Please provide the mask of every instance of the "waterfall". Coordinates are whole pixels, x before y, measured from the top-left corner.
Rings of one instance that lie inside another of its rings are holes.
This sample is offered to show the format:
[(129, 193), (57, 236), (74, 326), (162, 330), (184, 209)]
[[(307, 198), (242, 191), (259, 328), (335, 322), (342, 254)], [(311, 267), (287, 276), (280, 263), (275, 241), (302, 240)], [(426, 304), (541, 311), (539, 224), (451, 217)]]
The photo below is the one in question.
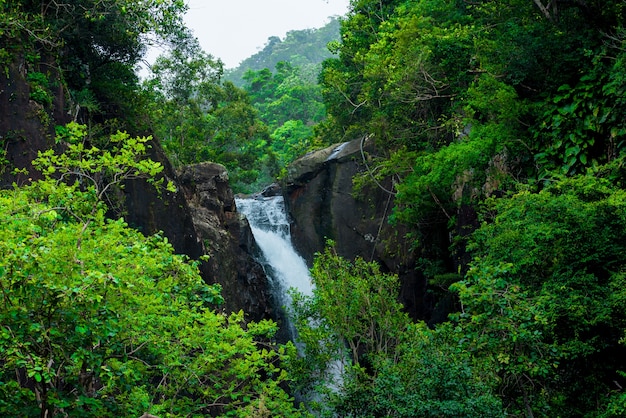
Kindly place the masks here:
[[(308, 268), (305, 261), (294, 249), (291, 240), (289, 223), (284, 205), (284, 200), (282, 196), (273, 197), (241, 198), (236, 199), (237, 210), (246, 216), (258, 246), (262, 254), (261, 263), (265, 270), (272, 287), (273, 295), (280, 306), (290, 306), (291, 302), (287, 290), (292, 288), (309, 297), (313, 294), (313, 287)], [(292, 340), (295, 336), (295, 332), (284, 311), (281, 316)]]
[[(295, 250), (292, 244), (290, 232), (290, 227), (282, 195), (273, 197), (237, 198), (236, 202), (237, 210), (246, 216), (258, 246), (262, 253), (261, 263), (265, 270), (271, 285), (274, 296), (282, 307), (290, 306), (291, 302), (287, 289), (294, 288), (305, 296), (313, 296), (313, 286), (308, 268), (305, 261)], [(331, 377), (325, 386), (337, 394), (343, 382), (344, 361), (339, 359), (331, 362), (327, 369)], [(297, 348), (302, 348), (297, 340), (297, 334), (286, 312), (282, 311), (280, 315), (289, 338), (295, 343)], [(321, 400), (315, 392), (304, 394), (297, 394), (302, 399)]]

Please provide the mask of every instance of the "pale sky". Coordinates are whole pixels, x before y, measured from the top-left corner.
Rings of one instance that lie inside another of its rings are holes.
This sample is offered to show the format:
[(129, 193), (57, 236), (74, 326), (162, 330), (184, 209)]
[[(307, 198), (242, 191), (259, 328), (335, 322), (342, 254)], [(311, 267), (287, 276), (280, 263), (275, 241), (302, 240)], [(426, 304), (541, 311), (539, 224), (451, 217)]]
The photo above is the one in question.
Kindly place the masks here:
[(328, 16), (344, 16), (348, 10), (349, 0), (188, 0), (189, 10), (185, 19), (186, 23), (194, 32), (204, 50), (224, 62), (226, 68), (234, 68), (242, 61), (261, 50), (270, 36), (279, 36), (282, 40), (288, 31), (323, 27), (328, 21)]

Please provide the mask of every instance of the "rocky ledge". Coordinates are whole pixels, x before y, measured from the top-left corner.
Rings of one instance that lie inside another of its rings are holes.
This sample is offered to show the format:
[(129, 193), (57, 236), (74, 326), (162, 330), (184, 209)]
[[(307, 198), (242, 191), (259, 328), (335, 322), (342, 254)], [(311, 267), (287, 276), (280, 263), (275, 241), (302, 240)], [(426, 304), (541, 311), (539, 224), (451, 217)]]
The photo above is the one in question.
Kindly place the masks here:
[(426, 292), (426, 280), (415, 270), (415, 256), (411, 249), (411, 242), (405, 239), (403, 228), (387, 223), (393, 204), (393, 195), (385, 191), (392, 189), (391, 178), (379, 185), (369, 186), (357, 193), (353, 185), (353, 177), (367, 173), (369, 161), (376, 152), (374, 141), (366, 137), (347, 142), (335, 144), (324, 149), (310, 153), (297, 160), (288, 167), (288, 174), (282, 186), (287, 209), (292, 221), (292, 239), (295, 246), (310, 265), (315, 253), (323, 250), (328, 239), (334, 240), (338, 254), (348, 259), (359, 257), (369, 261), (374, 260), (380, 263), (383, 270), (398, 274), (401, 282), (400, 299), (412, 317), (427, 318), (432, 314), (432, 305)]

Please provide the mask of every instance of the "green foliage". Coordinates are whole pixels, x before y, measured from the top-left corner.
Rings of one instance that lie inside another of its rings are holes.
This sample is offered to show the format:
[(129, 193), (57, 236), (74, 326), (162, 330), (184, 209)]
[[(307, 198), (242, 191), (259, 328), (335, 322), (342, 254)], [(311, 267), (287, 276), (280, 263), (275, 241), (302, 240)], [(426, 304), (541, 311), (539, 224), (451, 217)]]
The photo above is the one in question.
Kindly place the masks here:
[(557, 381), (555, 374), (563, 354), (557, 344), (553, 344), (544, 334), (545, 314), (539, 301), (522, 288), (509, 280), (508, 271), (512, 265), (501, 265), (469, 270), (466, 280), (452, 286), (453, 290), (457, 291), (463, 307), (462, 313), (452, 317), (461, 324), (460, 340), (465, 348), (484, 362), (491, 357), (490, 366), (499, 378), (499, 384), (507, 409), (514, 415), (533, 414), (550, 415), (549, 403), (559, 399), (549, 390)]
[[(606, 410), (602, 412), (599, 416), (603, 418), (610, 418), (623, 416), (626, 412), (626, 394), (620, 391), (615, 390), (611, 395), (609, 404)], [(620, 377), (626, 377), (625, 372), (620, 372)]]
[[(598, 170), (605, 178), (588, 175), (559, 180), (540, 192), (523, 191), (506, 198), (491, 198), (483, 209), (484, 224), (472, 234), (470, 249), (476, 257), (463, 280), (450, 286), (460, 302), (460, 312), (451, 316), (452, 322), (439, 325), (433, 330), (417, 327), (410, 332), (402, 332), (394, 356), (379, 356), (380, 350), (366, 351), (364, 358), (373, 359), (373, 370), (347, 381), (334, 407), (350, 416), (560, 416), (618, 416), (623, 409), (623, 387), (625, 318), (623, 311), (624, 296), (624, 246), (622, 237), (626, 231), (626, 193), (612, 185), (621, 163)], [(348, 310), (351, 301), (345, 301), (345, 307), (333, 305), (331, 316)], [(349, 290), (340, 272), (333, 275)], [(343, 321), (353, 321), (357, 314), (350, 314)], [(613, 391), (611, 399), (604, 395)], [(457, 398), (450, 394), (464, 393)]]
[(409, 2), (393, 1), (382, 4), (366, 1), (354, 2), (352, 13), (342, 27), (342, 37), (343, 43), (338, 60), (325, 62), (321, 78), (327, 109), (340, 129), (351, 137), (373, 133), (383, 143), (395, 146), (402, 144), (414, 149), (422, 147), (424, 143), (435, 141), (444, 124), (442, 118), (448, 112), (457, 88), (447, 77), (459, 75), (469, 60), (471, 41), (471, 27), (461, 25), (455, 4), (450, 2)]
[(313, 142), (311, 139), (313, 136), (313, 129), (305, 124), (300, 120), (288, 120), (279, 127), (275, 129), (271, 136), (271, 149), (277, 156), (278, 162), (281, 167), (286, 167), (289, 163), (302, 156), (311, 149)]
[(454, 334), (452, 327), (445, 325), (435, 330), (430, 329), (423, 323), (416, 323), (409, 326), (402, 336), (396, 357), (381, 360), (378, 373), (369, 392), (364, 395), (373, 397), (366, 410), (356, 409), (352, 416), (421, 417), (505, 417), (501, 402), (494, 390), (495, 377), (490, 362), (479, 362), (453, 338)]
[(27, 80), (29, 83), (31, 91), (30, 92), (30, 98), (36, 102), (44, 106), (48, 106), (52, 104), (53, 99), (51, 94), (49, 90), (49, 83), (48, 78), (45, 74), (38, 72), (31, 72), (27, 74)]
[[(520, 162), (516, 157), (524, 152), (518, 140), (519, 136), (523, 131), (518, 121), (527, 113), (526, 107), (520, 102), (513, 88), (489, 76), (483, 76), (467, 91), (465, 110), (467, 117), (457, 129), (457, 139), (448, 144), (429, 151), (411, 151), (404, 147), (395, 150), (387, 159), (382, 161), (376, 173), (379, 183), (386, 177), (393, 177), (396, 183), (395, 207), (390, 220), (412, 227), (416, 239), (415, 246), (424, 245), (423, 236), (433, 236), (433, 230), (455, 226), (460, 208), (474, 205), (487, 197), (508, 189), (516, 180), (512, 171), (519, 168)], [(432, 242), (422, 252), (428, 263), (445, 264), (446, 252), (461, 248), (463, 241), (436, 243)], [(458, 271), (440, 271), (435, 274), (447, 273), (458, 274)], [(367, 176), (363, 176), (359, 185), (368, 181)], [(432, 251), (437, 244), (442, 250)]]
[(222, 64), (202, 52), (197, 44), (187, 43), (185, 49), (172, 51), (170, 55), (160, 57), (152, 68), (153, 76), (145, 84), (146, 94), (153, 103), (150, 107), (151, 122), (157, 136), (161, 138), (165, 150), (175, 166), (209, 160), (223, 164), (229, 171), (232, 187), (239, 192), (252, 192), (273, 180), (284, 166), (307, 151), (312, 142), (313, 131), (311, 126), (324, 117), (324, 111), (318, 87), (304, 78), (299, 69), (287, 63), (280, 63), (274, 76), (268, 69), (246, 75), (248, 94), (231, 83), (221, 81)]
[(622, 237), (626, 229), (626, 194), (605, 179), (586, 175), (559, 181), (537, 193), (523, 191), (508, 198), (491, 200), (485, 210), (486, 222), (473, 234), (471, 248), (477, 257), (464, 281), (453, 286), (463, 305), (462, 313), (456, 317), (468, 349), (484, 357), (495, 358), (505, 403), (513, 413), (533, 413), (543, 415), (583, 415), (597, 410), (598, 405), (606, 405), (605, 395), (614, 385), (610, 382), (622, 379), (615, 373), (623, 369), (624, 347), (619, 343), (624, 334), (623, 291), (624, 246)]
[[(352, 10), (341, 26), (343, 44), (339, 48), (339, 58), (325, 61), (321, 79), (323, 92), (329, 116), (320, 132), (336, 138), (374, 134), (382, 150), (419, 152), (415, 175), (407, 177), (401, 170), (397, 175), (408, 180), (402, 192), (412, 195), (404, 203), (419, 205), (435, 196), (442, 204), (432, 204), (409, 222), (416, 224), (427, 222), (432, 211), (449, 210), (449, 203), (457, 189), (453, 184), (470, 171), (476, 180), (473, 189), (478, 191), (485, 177), (486, 163), (500, 161), (504, 173), (514, 173), (517, 180), (545, 177), (546, 170), (561, 169), (578, 173), (595, 159), (601, 164), (619, 155), (623, 133), (622, 113), (623, 69), (623, 30), (615, 16), (623, 16), (623, 8), (615, 2), (607, 5), (611, 12), (597, 4), (586, 5), (589, 11), (565, 2), (554, 3), (550, 11), (538, 6), (543, 3), (525, 1), (464, 3), (436, 1), (352, 2)], [(475, 159), (456, 166), (456, 158), (464, 153), (439, 150), (462, 142), (468, 135), (480, 144), (473, 144)], [(614, 34), (602, 40), (598, 36), (599, 30)], [(579, 85), (580, 92), (566, 90), (565, 85)], [(434, 173), (439, 167), (448, 178), (441, 179)], [(424, 183), (439, 192), (425, 192)], [(591, 11), (602, 18), (588, 20)], [(557, 105), (545, 102), (551, 96)], [(429, 173), (429, 181), (419, 179)]]
[[(474, 247), (491, 260), (510, 259), (515, 265), (516, 271), (522, 271), (528, 283), (539, 282), (547, 274), (577, 271), (582, 272), (603, 270), (615, 271), (620, 262), (623, 246), (619, 238), (623, 231), (623, 207), (624, 191), (615, 188), (605, 179), (586, 175), (558, 181), (538, 193), (523, 191), (508, 199), (490, 201), (499, 222), (485, 224), (474, 236)], [(511, 228), (510, 224), (526, 222), (525, 229)], [(552, 251), (542, 252), (542, 246), (550, 247)], [(534, 246), (533, 252), (527, 252)]]
[(469, 249), (475, 257), (466, 275), (449, 289), (457, 295), (460, 311), (433, 329), (408, 321), (397, 302), (397, 278), (381, 274), (375, 265), (358, 260), (350, 264), (328, 250), (317, 257), (312, 272), (316, 287), (313, 298), (296, 297), (295, 309), (299, 333), (305, 355), (296, 372), (323, 383), (334, 360), (344, 362), (342, 378), (333, 390), (323, 391), (321, 413), (357, 416), (619, 416), (623, 411), (626, 317), (623, 313), (625, 277), (626, 192), (611, 183), (621, 177), (622, 160), (598, 169), (598, 177), (590, 174), (557, 180), (539, 192), (524, 190), (506, 197), (488, 199), (483, 208), (483, 225), (471, 235)]
[[(150, 40), (165, 40), (172, 43), (184, 42), (187, 31), (184, 27), (182, 17), (187, 7), (182, 0), (153, 0), (141, 2), (122, 0), (101, 1), (91, 0), (82, 0), (71, 4), (52, 2), (42, 4), (31, 2), (10, 2), (2, 5), (3, 20), (0, 24), (0, 36), (2, 44), (11, 46), (3, 50), (12, 56), (11, 61), (17, 62), (19, 57), (26, 57), (29, 74), (37, 74), (40, 68), (53, 69), (70, 93), (70, 100), (80, 92), (87, 92), (97, 103), (98, 112), (94, 112), (94, 106), (80, 108), (80, 101), (68, 103), (74, 119), (85, 123), (91, 120), (102, 122), (107, 118), (116, 117), (123, 121), (136, 123), (140, 111), (136, 98), (138, 80), (134, 72), (134, 67), (142, 57)], [(33, 99), (41, 103), (51, 104), (51, 95), (46, 94), (46, 86), (38, 80), (31, 80)]]
[(290, 163), (310, 150), (314, 143), (313, 138), (314, 134), (313, 126), (323, 120), (325, 116), (325, 112), (319, 85), (315, 81), (309, 80), (306, 74), (302, 74), (302, 69), (294, 66), (288, 62), (278, 62), (275, 73), (267, 69), (254, 72), (250, 70), (243, 76), (246, 83), (244, 87), (250, 97), (251, 102), (258, 111), (259, 117), (271, 132), (271, 143), (268, 151), (274, 153), (278, 164), (282, 167), (286, 167)]
[(351, 358), (356, 367), (360, 364), (360, 353), (392, 353), (397, 343), (399, 333), (407, 323), (408, 319), (402, 312), (402, 306), (394, 300), (399, 290), (399, 283), (397, 277), (381, 273), (377, 264), (358, 258), (352, 263), (340, 258), (329, 247), (324, 253), (317, 257), (311, 272), (316, 289), (315, 294), (318, 299), (318, 312), (337, 336), (350, 348)]
[(152, 129), (160, 140), (169, 158), (175, 166), (206, 161), (221, 163), (228, 169), (232, 187), (239, 192), (250, 192), (261, 182), (266, 184), (271, 181), (269, 174), (262, 171), (269, 165), (268, 147), (269, 137), (266, 127), (257, 119), (257, 114), (245, 92), (228, 82), (222, 82), (222, 63), (202, 51), (194, 38), (158, 59), (152, 67), (152, 75), (144, 84), (144, 93), (149, 104), (147, 109)]
[(304, 357), (299, 367), (301, 367), (300, 378), (306, 383), (323, 383), (336, 377), (329, 368), (333, 361), (339, 361), (346, 367), (343, 379), (345, 386), (352, 378), (355, 382), (362, 378), (368, 378), (364, 367), (371, 367), (374, 363), (374, 356), (380, 355), (393, 357), (401, 333), (408, 323), (408, 317), (403, 313), (401, 304), (395, 300), (399, 284), (395, 276), (381, 274), (376, 263), (369, 263), (359, 258), (352, 263), (337, 256), (331, 246), (316, 257), (311, 273), (315, 285), (314, 296), (310, 299), (298, 294), (294, 299), (294, 307), (299, 339), (304, 348)]
[[(33, 162), (33, 167), (41, 171), (47, 179), (58, 178), (60, 182), (77, 181), (82, 188), (92, 193), (97, 201), (107, 201), (111, 203), (115, 201), (114, 196), (116, 191), (124, 187), (124, 181), (141, 178), (145, 178), (159, 190), (163, 187), (170, 191), (176, 191), (172, 181), (168, 181), (164, 186), (165, 178), (158, 175), (163, 171), (163, 166), (158, 163), (144, 157), (152, 137), (139, 137), (131, 138), (126, 132), (119, 132), (109, 137), (108, 143), (100, 143), (101, 148), (91, 143), (86, 126), (72, 122), (65, 126), (58, 126), (56, 140), (65, 144), (66, 148), (65, 153), (57, 154), (52, 149), (39, 153), (38, 159)], [(85, 222), (95, 213), (97, 205), (95, 205), (92, 213), (74, 213), (74, 216)]]
[(377, 264), (358, 259), (352, 263), (337, 256), (330, 247), (317, 256), (311, 273), (316, 287), (312, 298), (296, 295), (294, 306), (298, 332), (304, 355), (295, 365), (299, 367), (295, 374), (297, 383), (313, 385), (317, 398), (309, 404), (323, 416), (387, 416), (391, 417), (440, 416), (503, 416), (500, 403), (491, 391), (495, 379), (486, 366), (480, 374), (468, 352), (464, 351), (443, 332), (430, 330), (423, 324), (411, 324), (397, 299), (400, 284), (396, 276), (381, 273)]
[(261, 118), (271, 129), (275, 129), (289, 120), (299, 120), (308, 125), (316, 123), (324, 118), (324, 109), (319, 87), (315, 81), (307, 80), (300, 69), (287, 62), (279, 62), (276, 66), (276, 71), (273, 75), (268, 68), (257, 72), (248, 71), (244, 77), (246, 83), (244, 87), (249, 94), (252, 102), (259, 111)]
[[(623, 1), (592, 2), (534, 1), (352, 0), (348, 16), (341, 23), (341, 41), (330, 46), (336, 58), (324, 62), (320, 87), (314, 83), (318, 72), (305, 52), (316, 31), (292, 32), (283, 40), (274, 37), (254, 60), (265, 62), (267, 52), (281, 60), (248, 71), (244, 91), (223, 80), (222, 62), (204, 53), (181, 23), (186, 4), (179, 0), (44, 3), (0, 1), (0, 62), (6, 70), (21, 55), (33, 99), (46, 115), (54, 101), (50, 89), (58, 69), (69, 93), (71, 118), (137, 131), (150, 128), (176, 165), (211, 160), (225, 164), (238, 191), (250, 191), (274, 177), (284, 165), (317, 144), (373, 134), (381, 157), (372, 171), (355, 183), (392, 178), (395, 196), (394, 219), (408, 227), (418, 265), (432, 286), (450, 286), (460, 311), (434, 329), (409, 321), (397, 299), (399, 282), (372, 263), (342, 260), (330, 249), (317, 257), (313, 272), (317, 288), (312, 298), (293, 296), (303, 358), (294, 358), (293, 347), (272, 344), (275, 323), (246, 324), (241, 314), (227, 316), (214, 310), (221, 299), (217, 288), (201, 283), (194, 265), (175, 255), (162, 237), (144, 237), (118, 221), (105, 219), (126, 179), (141, 177), (163, 188), (162, 166), (143, 158), (150, 139), (111, 130), (112, 135), (97, 135), (74, 123), (57, 130), (63, 155), (43, 151), (35, 165), (46, 178), (27, 188), (0, 192), (0, 325), (0, 415), (138, 416), (146, 410), (162, 415), (299, 416), (284, 388), (290, 378), (278, 364), (289, 364), (296, 379), (293, 386), (321, 416), (622, 416), (624, 411), (626, 317), (624, 158), (626, 63)], [(156, 62), (140, 96), (134, 68), (153, 35), (168, 41), (174, 48)], [(482, 224), (460, 217), (466, 208), (481, 209)], [(295, 54), (287, 45), (308, 44)]]
[[(338, 58), (325, 61), (320, 79), (328, 117), (315, 131), (333, 139), (374, 134), (381, 157), (374, 169), (356, 182), (362, 188), (366, 178), (393, 179), (396, 193), (394, 218), (409, 227), (416, 254), (432, 283), (440, 285), (463, 278), (449, 289), (458, 299), (460, 311), (433, 330), (387, 327), (393, 337), (384, 349), (363, 343), (360, 318), (374, 327), (378, 322), (362, 312), (369, 303), (358, 284), (380, 274), (336, 261), (326, 271), (337, 283), (320, 282), (313, 300), (295, 299), (302, 321), (299, 329), (313, 369), (325, 371), (331, 359), (347, 355), (351, 360), (339, 389), (327, 395), (329, 408), (343, 416), (484, 416), (488, 411), (495, 416), (618, 416), (623, 411), (624, 331), (624, 175), (623, 171), (624, 109), (624, 6), (618, 2), (552, 2), (549, 9), (542, 1), (474, 2), (352, 0), (350, 13), (342, 23)], [(482, 227), (476, 219), (460, 219), (464, 211), (482, 208)], [(469, 407), (477, 392), (485, 394), (475, 409)], [(454, 252), (476, 257), (469, 265)], [(393, 307), (394, 292), (384, 296)], [(444, 352), (448, 364), (436, 360)], [(315, 275), (324, 264), (316, 260)], [(325, 253), (319, 259), (333, 259)]]
[(544, 119), (536, 133), (540, 148), (534, 159), (542, 166), (543, 174), (554, 170), (563, 174), (581, 173), (587, 168), (608, 162), (620, 155), (624, 148), (626, 135), (626, 126), (622, 116), (625, 110), (624, 96), (626, 91), (626, 80), (624, 75), (623, 64), (626, 54), (621, 53), (616, 63), (609, 61), (606, 50), (602, 50), (593, 60), (593, 67), (589, 72), (582, 76), (576, 86), (563, 85), (547, 104)]
[(105, 218), (106, 207), (100, 198), (118, 181), (137, 176), (153, 177), (161, 170), (158, 164), (138, 158), (147, 139), (131, 138), (121, 133), (111, 137), (116, 152), (102, 151), (84, 144), (84, 127), (69, 124), (64, 133), (68, 151), (63, 156), (44, 152), (35, 164), (47, 177), (27, 187), (0, 192), (0, 293), (0, 414), (7, 416), (137, 416), (146, 411), (165, 416), (186, 416), (198, 414), (218, 416), (250, 416), (259, 411), (299, 416), (281, 385), (289, 378), (279, 365), (293, 355), (293, 346), (277, 346), (270, 342), (277, 325), (268, 321), (246, 323), (242, 312), (228, 315), (215, 310), (222, 300), (218, 286), (207, 286), (200, 278), (196, 264), (173, 252), (172, 246), (160, 235), (145, 237), (122, 221)]
[(330, 42), (337, 42), (339, 38), (339, 19), (331, 17), (326, 25), (320, 28), (288, 31), (284, 39), (273, 36), (268, 39), (263, 49), (240, 63), (237, 68), (225, 71), (225, 78), (238, 86), (242, 87), (248, 71), (257, 72), (267, 69), (272, 69), (278, 66), (280, 62), (287, 62), (309, 75), (309, 82), (314, 83), (319, 72), (321, 63), (325, 59), (330, 58), (331, 54), (327, 46)]

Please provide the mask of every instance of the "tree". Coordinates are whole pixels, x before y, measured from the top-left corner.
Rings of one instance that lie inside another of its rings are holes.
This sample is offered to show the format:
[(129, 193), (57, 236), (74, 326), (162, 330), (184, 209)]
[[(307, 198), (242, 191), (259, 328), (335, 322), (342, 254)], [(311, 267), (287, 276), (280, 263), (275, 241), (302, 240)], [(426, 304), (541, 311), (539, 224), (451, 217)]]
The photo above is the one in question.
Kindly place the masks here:
[(339, 362), (344, 365), (340, 381), (345, 387), (350, 381), (360, 385), (362, 379), (369, 380), (378, 356), (393, 357), (402, 330), (408, 322), (408, 317), (402, 311), (401, 304), (395, 300), (398, 287), (397, 277), (381, 274), (376, 263), (368, 263), (359, 258), (352, 263), (337, 256), (331, 246), (322, 253), (317, 255), (311, 273), (315, 287), (311, 298), (295, 294), (294, 309), (299, 338), (304, 348), (304, 357), (299, 365), (302, 369), (300, 376), (305, 390), (309, 384), (325, 384), (329, 379), (331, 385), (336, 385), (337, 373), (332, 371), (332, 363)]
[(258, 120), (256, 112), (245, 92), (229, 82), (222, 82), (223, 63), (202, 51), (196, 39), (191, 39), (186, 43), (158, 58), (152, 68), (152, 75), (144, 84), (144, 93), (147, 98), (150, 126), (162, 143), (167, 155), (175, 166), (206, 161), (212, 161), (225, 165), (229, 172), (232, 187), (239, 192), (251, 192), (260, 183), (267, 183), (271, 181), (266, 169), (269, 138), (266, 127)]
[(623, 65), (626, 58), (626, 54), (620, 46), (624, 44), (626, 37), (623, 29), (607, 40), (608, 47), (602, 48), (592, 60), (592, 65), (588, 72), (573, 86), (566, 84), (560, 87), (550, 99), (540, 124), (536, 128), (534, 134), (538, 147), (535, 159), (541, 168), (540, 179), (555, 171), (564, 174), (582, 173), (588, 168), (608, 163), (622, 154), (626, 132), (626, 125), (620, 115), (624, 113), (626, 85), (626, 76)]
[(483, 358), (496, 358), (504, 404), (514, 414), (582, 415), (596, 411), (607, 404), (606, 392), (624, 385), (618, 372), (624, 370), (624, 349), (623, 280), (624, 252), (623, 235), (626, 230), (625, 193), (608, 180), (622, 171), (620, 162), (604, 168), (598, 177), (589, 174), (556, 181), (541, 192), (522, 191), (507, 198), (491, 200), (484, 211), (484, 223), (472, 236), (471, 250), (476, 257), (465, 279), (452, 287), (459, 295), (463, 311), (456, 317), (466, 349)]
[[(436, 1), (351, 2), (351, 11), (341, 26), (342, 44), (337, 45), (338, 58), (325, 61), (320, 80), (328, 116), (315, 131), (333, 140), (370, 135), (378, 146), (369, 166), (377, 168), (358, 178), (357, 184), (393, 178), (395, 203), (392, 220), (409, 227), (421, 265), (437, 266), (426, 271), (429, 279), (442, 275), (461, 277), (467, 269), (465, 238), (477, 224), (475, 209), (486, 198), (513, 190), (520, 181), (542, 187), (555, 171), (569, 174), (582, 173), (619, 157), (623, 146), (624, 127), (622, 115), (624, 85), (622, 7), (615, 2), (604, 3), (556, 2), (559, 18), (546, 17), (535, 2), (521, 1), (444, 2)], [(593, 10), (597, 20), (586, 17)]]
[(338, 257), (331, 247), (316, 256), (311, 272), (315, 287), (311, 298), (296, 294), (294, 309), (298, 333), (304, 355), (295, 365), (294, 375), (300, 391), (313, 388), (314, 394), (310, 403), (323, 416), (335, 416), (438, 417), (442, 416), (497, 417), (503, 416), (501, 403), (493, 392), (495, 377), (489, 370), (488, 363), (477, 364), (468, 351), (463, 351), (452, 337), (451, 326), (441, 330), (431, 330), (423, 323), (412, 324), (397, 300), (399, 282), (397, 276), (381, 273), (377, 263), (357, 259), (353, 262)]
[(68, 110), (75, 121), (101, 123), (112, 118), (118, 118), (120, 122), (126, 122), (126, 127), (135, 126), (141, 113), (137, 96), (138, 79), (135, 73), (135, 67), (147, 49), (147, 45), (159, 42), (172, 44), (183, 43), (189, 36), (182, 19), (186, 6), (182, 0), (153, 0), (138, 2), (123, 0), (82, 0), (69, 2), (44, 1), (40, 2), (21, 1), (3, 5), (7, 17), (0, 23), (1, 50), (14, 58), (25, 56), (25, 68), (27, 72), (44, 74), (52, 86), (61, 83), (67, 88), (68, 109), (57, 109), (62, 112)]
[(271, 146), (272, 151), (278, 156), (278, 162), (281, 167), (287, 167), (288, 164), (305, 154), (313, 146), (311, 138), (314, 136), (313, 128), (305, 125), (301, 120), (289, 120), (274, 130), (271, 136), (272, 141)]
[(314, 133), (313, 126), (324, 119), (325, 113), (319, 85), (315, 82), (308, 79), (301, 69), (288, 62), (279, 62), (273, 74), (268, 68), (254, 72), (250, 70), (244, 76), (245, 84), (244, 89), (248, 92), (251, 102), (258, 111), (259, 117), (268, 128), (271, 133), (270, 151), (276, 154), (276, 158), (280, 167), (285, 167), (290, 163), (310, 150), (314, 142)]
[(321, 68), (321, 61), (332, 56), (327, 44), (339, 41), (339, 29), (340, 23), (338, 17), (331, 17), (323, 28), (288, 31), (283, 40), (275, 36), (269, 37), (263, 49), (240, 63), (237, 68), (225, 71), (225, 76), (227, 80), (231, 81), (238, 86), (243, 87), (247, 71), (257, 72), (267, 69), (271, 70), (277, 67), (280, 62), (288, 62), (293, 66), (299, 68), (301, 72), (308, 74), (307, 81), (314, 83)]
[(245, 83), (244, 88), (249, 94), (252, 102), (259, 111), (261, 119), (273, 130), (290, 120), (299, 120), (306, 125), (310, 126), (322, 120), (325, 114), (319, 87), (315, 81), (308, 80), (306, 76), (299, 67), (294, 66), (288, 62), (280, 62), (276, 65), (275, 74), (268, 69), (264, 69), (256, 72), (249, 70), (244, 77)]
[(291, 400), (279, 385), (289, 378), (279, 364), (291, 357), (292, 345), (278, 346), (270, 342), (277, 325), (271, 322), (245, 323), (242, 312), (227, 315), (217, 310), (221, 300), (218, 287), (206, 285), (199, 276), (197, 265), (174, 253), (170, 244), (160, 235), (147, 237), (128, 227), (122, 219), (111, 220), (104, 217), (107, 209), (101, 198), (123, 179), (139, 176), (146, 177), (158, 185), (159, 164), (142, 158), (145, 139), (129, 138), (122, 134), (110, 139), (116, 144), (121, 136), (124, 141), (115, 152), (101, 150), (84, 142), (84, 127), (69, 125), (65, 155), (43, 153), (34, 164), (44, 172), (45, 179), (28, 186), (0, 192), (0, 215), (4, 226), (0, 232), (0, 410), (2, 415), (79, 416), (138, 416), (145, 411), (172, 416), (195, 414), (242, 416), (262, 414), (299, 416)]

